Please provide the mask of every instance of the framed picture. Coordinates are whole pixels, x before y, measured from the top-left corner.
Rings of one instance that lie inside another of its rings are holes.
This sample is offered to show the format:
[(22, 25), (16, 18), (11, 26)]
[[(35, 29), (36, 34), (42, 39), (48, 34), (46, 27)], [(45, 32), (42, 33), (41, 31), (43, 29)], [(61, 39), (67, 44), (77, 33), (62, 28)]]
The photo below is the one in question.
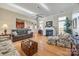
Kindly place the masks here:
[(77, 18), (74, 18), (73, 21), (73, 28), (76, 29), (77, 27)]
[(51, 21), (47, 21), (46, 23), (46, 27), (52, 27), (53, 22)]

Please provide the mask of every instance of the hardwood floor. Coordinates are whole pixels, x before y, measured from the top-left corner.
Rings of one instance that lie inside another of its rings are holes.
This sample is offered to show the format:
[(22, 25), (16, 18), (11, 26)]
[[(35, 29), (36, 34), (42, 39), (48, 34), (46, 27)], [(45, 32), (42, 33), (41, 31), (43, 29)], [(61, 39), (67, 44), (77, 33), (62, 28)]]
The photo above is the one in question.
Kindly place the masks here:
[[(70, 54), (70, 49), (66, 48), (64, 48), (52, 45), (48, 45), (47, 42), (47, 37), (37, 34), (35, 34), (33, 38), (30, 38), (33, 40), (37, 42), (38, 42), (38, 51), (35, 55), (34, 53), (34, 56), (69, 56)], [(16, 48), (22, 57), (23, 56), (27, 56), (25, 54), (21, 49), (21, 41), (16, 41), (18, 42), (14, 42), (14, 44)]]

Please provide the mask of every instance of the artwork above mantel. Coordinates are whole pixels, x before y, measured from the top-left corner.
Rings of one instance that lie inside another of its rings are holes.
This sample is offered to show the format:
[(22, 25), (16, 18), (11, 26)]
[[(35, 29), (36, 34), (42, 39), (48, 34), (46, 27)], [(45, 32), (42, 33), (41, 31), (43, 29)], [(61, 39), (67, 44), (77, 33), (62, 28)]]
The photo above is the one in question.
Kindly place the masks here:
[(53, 21), (47, 21), (46, 24), (45, 28), (46, 27), (52, 27), (53, 25)]

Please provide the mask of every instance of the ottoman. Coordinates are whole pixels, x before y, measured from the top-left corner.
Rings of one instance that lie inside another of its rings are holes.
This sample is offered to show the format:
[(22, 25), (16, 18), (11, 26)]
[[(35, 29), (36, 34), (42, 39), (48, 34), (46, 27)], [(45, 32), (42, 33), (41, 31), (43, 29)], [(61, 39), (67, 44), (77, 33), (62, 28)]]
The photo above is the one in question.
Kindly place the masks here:
[(31, 40), (25, 39), (27, 40), (22, 40), (21, 45), (21, 47), (23, 51), (27, 56), (31, 56), (37, 52), (38, 48), (38, 43), (32, 40)]

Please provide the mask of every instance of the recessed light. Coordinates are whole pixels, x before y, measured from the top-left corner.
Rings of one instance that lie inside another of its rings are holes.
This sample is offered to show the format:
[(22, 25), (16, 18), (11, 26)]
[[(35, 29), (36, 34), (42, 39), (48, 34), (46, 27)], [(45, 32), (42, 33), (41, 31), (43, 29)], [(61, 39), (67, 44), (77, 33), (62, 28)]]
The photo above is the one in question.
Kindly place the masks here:
[(62, 13), (65, 11), (60, 11)]

